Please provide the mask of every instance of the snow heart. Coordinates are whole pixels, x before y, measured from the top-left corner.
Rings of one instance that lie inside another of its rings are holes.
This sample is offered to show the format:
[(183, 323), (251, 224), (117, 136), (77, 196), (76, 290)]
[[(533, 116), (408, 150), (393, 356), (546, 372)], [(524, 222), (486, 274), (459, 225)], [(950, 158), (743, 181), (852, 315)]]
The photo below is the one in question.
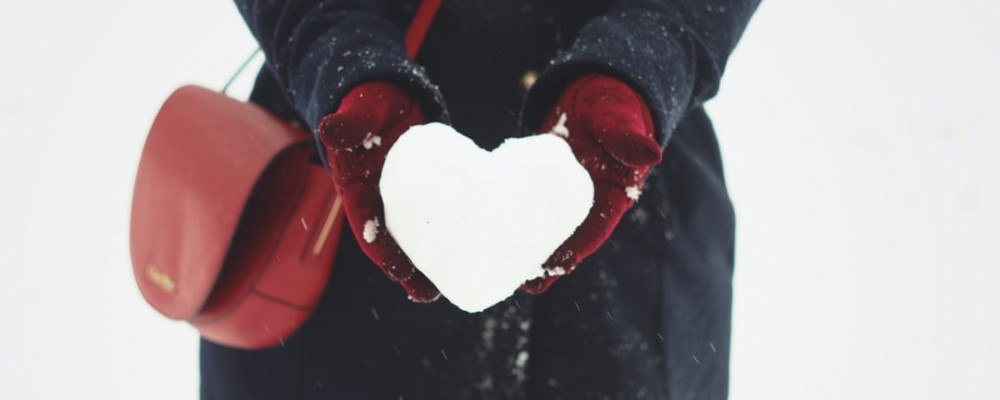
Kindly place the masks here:
[(385, 162), (380, 183), (387, 229), (417, 268), (424, 273), (453, 304), (468, 312), (481, 311), (507, 298), (524, 282), (543, 275), (542, 265), (585, 219), (592, 205), (594, 188), (589, 174), (577, 161), (565, 140), (555, 135), (545, 134), (507, 140), (492, 152), (480, 148), (471, 140), (443, 123), (412, 126), (390, 149)]

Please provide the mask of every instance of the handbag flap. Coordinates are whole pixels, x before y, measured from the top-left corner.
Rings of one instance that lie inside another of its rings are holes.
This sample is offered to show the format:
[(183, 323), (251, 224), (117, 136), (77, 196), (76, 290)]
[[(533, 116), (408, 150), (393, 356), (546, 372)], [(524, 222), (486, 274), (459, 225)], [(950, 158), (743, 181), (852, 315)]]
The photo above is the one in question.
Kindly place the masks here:
[(167, 99), (154, 121), (142, 152), (133, 195), (130, 235), (133, 270), (141, 293), (152, 306), (169, 318), (186, 320), (194, 317), (205, 304), (218, 278), (242, 215), (256, 183), (270, 163), (286, 148), (312, 140), (307, 134), (255, 105), (234, 100), (220, 93), (196, 86), (186, 86), (177, 90)]

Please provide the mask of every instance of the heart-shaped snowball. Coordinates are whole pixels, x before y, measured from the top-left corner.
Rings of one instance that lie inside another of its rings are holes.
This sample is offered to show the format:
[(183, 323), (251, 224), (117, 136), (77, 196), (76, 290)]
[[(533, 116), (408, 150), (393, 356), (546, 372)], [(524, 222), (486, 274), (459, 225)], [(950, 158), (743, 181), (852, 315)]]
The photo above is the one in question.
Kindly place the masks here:
[(555, 135), (545, 134), (507, 140), (492, 152), (480, 148), (471, 140), (445, 124), (431, 123), (412, 127), (395, 143), (387, 155), (380, 182), (387, 229), (417, 268), (424, 273), (453, 304), (468, 312), (481, 311), (507, 298), (525, 281), (544, 275), (542, 265), (585, 219), (593, 203), (593, 183), (588, 173), (577, 161), (565, 140)]

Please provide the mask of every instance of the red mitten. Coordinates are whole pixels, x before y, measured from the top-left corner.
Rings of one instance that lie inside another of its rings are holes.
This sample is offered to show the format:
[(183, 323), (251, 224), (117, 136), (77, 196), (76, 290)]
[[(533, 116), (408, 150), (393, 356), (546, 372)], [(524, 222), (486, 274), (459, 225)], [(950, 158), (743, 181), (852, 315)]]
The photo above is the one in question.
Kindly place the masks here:
[(594, 74), (580, 77), (570, 85), (544, 120), (539, 132), (551, 132), (566, 138), (577, 159), (589, 173), (594, 182), (594, 204), (585, 220), (545, 263), (546, 275), (525, 283), (521, 289), (533, 294), (543, 293), (558, 277), (570, 272), (585, 258), (597, 250), (608, 238), (626, 210), (634, 204), (641, 192), (642, 185), (650, 167), (661, 161), (662, 149), (653, 136), (654, 129), (650, 112), (641, 97), (626, 84), (610, 76)]
[(390, 148), (407, 129), (414, 125), (428, 122), (418, 103), (407, 92), (395, 85), (382, 82), (369, 82), (357, 86), (344, 97), (337, 111), (325, 117), (319, 124), (319, 136), (325, 150), (334, 181), (343, 199), (343, 206), (351, 228), (363, 251), (391, 279), (400, 283), (414, 302), (432, 302), (440, 296), (438, 289), (419, 271), (413, 265), (386, 229), (379, 183), (385, 158)]

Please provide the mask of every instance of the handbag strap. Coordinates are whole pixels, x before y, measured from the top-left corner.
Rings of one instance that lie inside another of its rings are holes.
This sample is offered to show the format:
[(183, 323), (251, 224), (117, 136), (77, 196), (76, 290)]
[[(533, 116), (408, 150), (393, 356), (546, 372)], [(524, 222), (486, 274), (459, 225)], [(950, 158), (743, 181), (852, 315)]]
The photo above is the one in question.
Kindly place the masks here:
[(441, 4), (441, 0), (422, 0), (421, 4), (418, 9), (405, 36), (405, 43), (407, 55), (412, 59), (415, 59), (424, 40), (432, 22)]

